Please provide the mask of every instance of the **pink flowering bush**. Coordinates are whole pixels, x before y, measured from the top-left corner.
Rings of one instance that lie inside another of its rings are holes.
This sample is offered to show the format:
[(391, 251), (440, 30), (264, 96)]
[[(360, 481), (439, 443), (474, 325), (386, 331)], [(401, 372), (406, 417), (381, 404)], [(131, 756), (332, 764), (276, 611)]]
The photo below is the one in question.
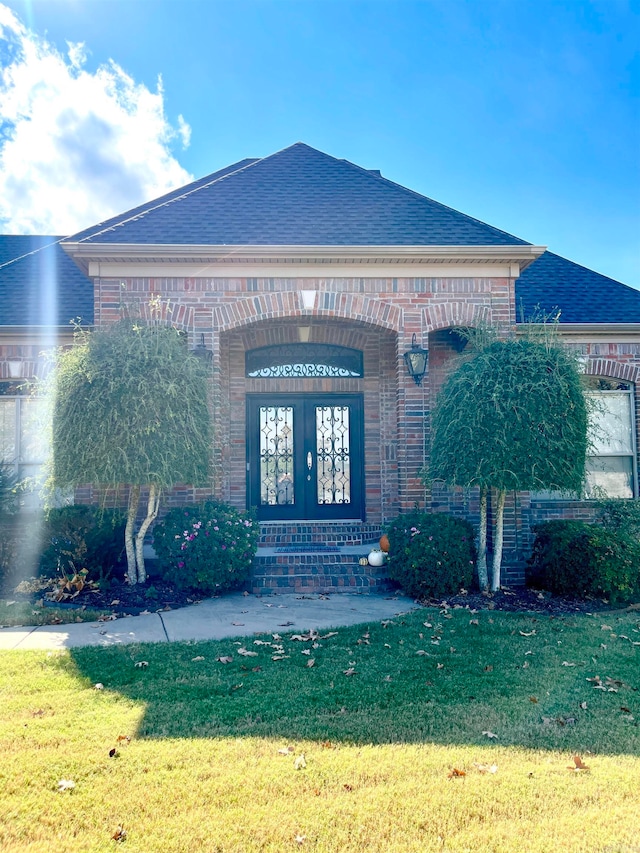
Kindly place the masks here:
[(226, 504), (211, 500), (202, 503), (173, 509), (154, 528), (153, 543), (163, 577), (180, 588), (210, 594), (240, 586), (248, 577), (257, 546), (259, 531), (257, 522), (251, 514), (237, 510)]
[(390, 544), (388, 570), (390, 578), (398, 583), (406, 593), (418, 599), (441, 598), (458, 593), (461, 588), (468, 589), (472, 582), (476, 557), (473, 526), (466, 520), (445, 514), (414, 511), (400, 516), (390, 523), (387, 532)]

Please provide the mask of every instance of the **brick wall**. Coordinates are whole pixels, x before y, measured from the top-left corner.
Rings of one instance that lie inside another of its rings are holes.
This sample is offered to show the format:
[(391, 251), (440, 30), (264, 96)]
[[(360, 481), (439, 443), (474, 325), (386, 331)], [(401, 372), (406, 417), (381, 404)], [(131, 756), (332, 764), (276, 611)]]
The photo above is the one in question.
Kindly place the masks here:
[[(165, 317), (188, 332), (190, 347), (203, 341), (212, 352), (212, 403), (215, 425), (211, 492), (241, 508), (246, 501), (245, 397), (253, 393), (362, 393), (364, 402), (366, 522), (378, 526), (415, 505), (463, 515), (478, 523), (478, 491), (426, 489), (419, 474), (428, 460), (429, 413), (442, 383), (456, 356), (456, 341), (447, 331), (450, 327), (490, 322), (508, 329), (516, 322), (512, 279), (505, 278), (190, 278), (105, 278), (95, 280), (95, 325), (104, 325), (121, 318), (123, 311), (147, 313), (150, 298), (161, 298)], [(310, 327), (310, 341), (357, 348), (364, 353), (364, 378), (274, 380), (245, 378), (243, 353), (256, 347), (298, 341), (300, 327)], [(506, 512), (504, 567), (506, 583), (521, 582), (533, 524), (550, 517), (590, 517), (591, 504), (579, 502), (536, 501), (524, 494), (508, 496)], [(640, 344), (597, 341), (577, 346), (590, 373), (638, 381)], [(39, 373), (41, 344), (0, 345), (0, 378), (7, 377), (9, 359), (24, 359), (26, 373)], [(420, 387), (407, 374), (402, 355), (410, 348), (414, 333), (419, 344), (430, 349), (428, 374)], [(170, 497), (169, 504), (200, 499), (210, 490), (178, 487)], [(83, 490), (82, 499), (90, 499), (91, 491)]]

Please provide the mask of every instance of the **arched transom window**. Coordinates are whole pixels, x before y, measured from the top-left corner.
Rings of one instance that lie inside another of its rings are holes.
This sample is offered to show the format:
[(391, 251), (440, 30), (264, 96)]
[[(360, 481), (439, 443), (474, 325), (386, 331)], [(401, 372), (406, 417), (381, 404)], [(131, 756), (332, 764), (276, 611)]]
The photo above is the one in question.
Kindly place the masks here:
[(352, 348), (326, 344), (312, 343), (292, 343), (290, 344), (263, 347), (245, 352), (245, 376), (252, 378), (279, 378), (338, 377), (363, 378), (363, 352)]

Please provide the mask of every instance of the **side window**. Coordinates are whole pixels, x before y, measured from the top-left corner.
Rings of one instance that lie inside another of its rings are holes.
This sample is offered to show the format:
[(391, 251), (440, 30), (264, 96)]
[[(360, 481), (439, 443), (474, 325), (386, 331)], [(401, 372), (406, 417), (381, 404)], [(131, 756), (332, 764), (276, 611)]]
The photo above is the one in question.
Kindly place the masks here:
[(50, 427), (49, 420), (49, 408), (45, 398), (22, 395), (19, 390), (2, 383), (4, 387), (0, 388), (0, 459), (12, 465), (20, 481), (26, 481), (22, 499), (24, 504), (34, 508), (40, 504), (40, 489), (49, 452)]
[(633, 391), (631, 383), (599, 378), (590, 381), (591, 388), (587, 393), (593, 403), (590, 420), (592, 453), (587, 462), (586, 498), (634, 498), (636, 491), (634, 408)]

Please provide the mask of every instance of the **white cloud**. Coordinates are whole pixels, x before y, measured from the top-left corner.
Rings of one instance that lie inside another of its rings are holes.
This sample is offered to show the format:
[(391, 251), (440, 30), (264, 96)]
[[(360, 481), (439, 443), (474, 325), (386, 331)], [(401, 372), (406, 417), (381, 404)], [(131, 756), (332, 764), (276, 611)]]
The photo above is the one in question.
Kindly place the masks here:
[(162, 82), (159, 77), (155, 93), (135, 81), (112, 60), (92, 73), (85, 70), (86, 55), (84, 44), (69, 44), (66, 57), (44, 39), (26, 29), (10, 9), (0, 3), (0, 231), (7, 233), (70, 234), (160, 195), (193, 179), (172, 155), (170, 145), (177, 137), (185, 148), (189, 145), (190, 127), (180, 115), (175, 130), (164, 115)]

